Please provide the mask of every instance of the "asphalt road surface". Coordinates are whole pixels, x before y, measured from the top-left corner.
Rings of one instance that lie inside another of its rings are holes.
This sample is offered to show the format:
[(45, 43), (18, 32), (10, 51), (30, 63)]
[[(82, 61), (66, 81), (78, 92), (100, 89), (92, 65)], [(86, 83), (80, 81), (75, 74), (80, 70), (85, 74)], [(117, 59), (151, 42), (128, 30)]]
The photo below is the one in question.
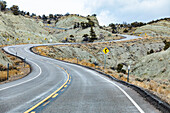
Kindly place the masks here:
[[(142, 97), (138, 93), (131, 89), (121, 84), (111, 80), (103, 75), (89, 69), (73, 64), (71, 64), (40, 56), (30, 52), (29, 48), (36, 45), (20, 45), (16, 46), (12, 46), (3, 48), (8, 52), (15, 54), (23, 58), (26, 58), (26, 61), (30, 64), (32, 68), (32, 72), (27, 76), (21, 79), (8, 83), (0, 85), (0, 113), (6, 113), (4, 112), (15, 113), (21, 113), (26, 111), (34, 113), (34, 112), (53, 113), (145, 113), (158, 113), (160, 112), (151, 105)], [(70, 74), (70, 79), (68, 83), (67, 81)], [(69, 84), (63, 86), (66, 82)], [(63, 87), (64, 89), (60, 89)]]

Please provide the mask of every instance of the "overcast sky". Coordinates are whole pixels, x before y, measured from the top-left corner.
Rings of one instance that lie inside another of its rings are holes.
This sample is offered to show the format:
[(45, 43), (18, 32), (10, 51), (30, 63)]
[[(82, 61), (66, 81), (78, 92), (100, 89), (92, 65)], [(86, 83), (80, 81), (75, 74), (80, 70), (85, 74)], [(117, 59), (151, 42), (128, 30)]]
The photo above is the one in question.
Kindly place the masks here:
[(170, 17), (170, 0), (6, 0), (7, 4), (7, 7), (11, 7), (13, 5), (18, 5), (20, 9), (21, 10), (28, 11), (31, 13), (37, 13), (35, 14), (40, 15), (44, 14), (49, 15), (49, 13), (56, 14), (64, 14), (68, 13), (73, 14), (79, 14), (85, 16), (93, 14), (97, 14), (97, 17), (99, 21), (100, 25), (107, 25), (111, 23), (121, 23), (125, 22), (130, 23), (136, 21), (148, 22), (149, 21), (166, 17)]

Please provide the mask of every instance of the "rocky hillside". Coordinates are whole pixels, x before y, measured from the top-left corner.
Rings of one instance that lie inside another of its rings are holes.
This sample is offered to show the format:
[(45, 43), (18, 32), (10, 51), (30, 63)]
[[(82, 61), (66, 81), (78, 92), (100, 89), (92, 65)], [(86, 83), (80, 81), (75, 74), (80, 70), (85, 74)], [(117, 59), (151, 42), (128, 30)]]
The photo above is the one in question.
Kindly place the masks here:
[(160, 79), (165, 79), (170, 81), (170, 47), (168, 50), (157, 53), (153, 53), (153, 54), (142, 57), (139, 61), (135, 61), (137, 62), (134, 66), (132, 71), (134, 75), (136, 75), (143, 78), (149, 78), (153, 79), (151, 78)]
[[(10, 45), (14, 44), (33, 43), (48, 43), (52, 42), (53, 43), (57, 42), (61, 42), (67, 38), (69, 41), (71, 35), (72, 35), (76, 42), (82, 42), (84, 38), (83, 36), (86, 34), (90, 37), (90, 32), (91, 28), (89, 25), (93, 26), (93, 29), (95, 33), (97, 39), (101, 41), (106, 39), (108, 38), (111, 40), (120, 38), (114, 35), (113, 35), (109, 32), (99, 28), (99, 24), (97, 18), (94, 16), (89, 16), (85, 17), (76, 15), (72, 15), (64, 16), (58, 19), (57, 23), (54, 22), (48, 26), (60, 28), (70, 28), (67, 30), (44, 27), (47, 26), (47, 23), (43, 23), (43, 20), (39, 19), (31, 18), (26, 16), (26, 17), (19, 15), (13, 15), (12, 13), (8, 13), (0, 12), (0, 45)], [(75, 27), (75, 24), (79, 24), (80, 25)]]
[(105, 29), (111, 32), (115, 33), (124, 34), (135, 35), (139, 36), (139, 35), (143, 37), (146, 36), (150, 36), (154, 37), (159, 36), (170, 37), (170, 18), (165, 18), (163, 19), (159, 19), (155, 21), (152, 21), (147, 23), (139, 22), (134, 22), (129, 24), (125, 23), (127, 24), (113, 24), (113, 23), (106, 27), (103, 27), (103, 29)]
[[(65, 31), (57, 30), (55, 30), (59, 32), (56, 34), (54, 34), (60, 42), (66, 38), (67, 38), (69, 39), (71, 34), (72, 35), (73, 35), (75, 40), (77, 41), (75, 42), (82, 42), (84, 38), (83, 36), (86, 34), (89, 36), (90, 36), (90, 32), (91, 28), (89, 27), (90, 28), (83, 29), (79, 28), (67, 30)], [(113, 40), (119, 37), (116, 37), (116, 35), (112, 35), (112, 33), (105, 30), (101, 29), (98, 27), (93, 27), (94, 32), (95, 32), (97, 38), (99, 38), (95, 41), (103, 41), (108, 39)], [(120, 36), (119, 38), (121, 38)]]
[[(106, 67), (109, 68), (116, 69), (119, 63), (120, 64), (131, 65), (132, 69), (137, 69), (134, 73), (135, 75), (138, 71), (141, 75), (136, 75), (139, 76), (146, 74), (143, 68), (146, 68), (146, 71), (151, 71), (147, 69), (149, 69), (153, 70), (157, 68), (161, 68), (159, 71), (161, 72), (163, 68), (165, 68), (165, 72), (166, 78), (168, 75), (168, 69), (166, 69), (170, 67), (165, 66), (165, 67), (160, 67), (164, 64), (163, 63), (167, 63), (169, 59), (164, 60), (164, 56), (167, 55), (167, 59), (168, 58), (170, 57), (168, 53), (166, 51), (165, 55), (157, 59), (163, 60), (163, 62), (157, 62), (158, 64), (155, 68), (151, 68), (153, 65), (147, 62), (150, 62), (153, 60), (155, 64), (157, 60), (154, 61), (154, 59), (158, 57), (158, 55), (157, 54), (161, 56), (164, 52), (162, 52), (165, 45), (163, 42), (166, 38), (170, 40), (170, 38), (166, 37), (168, 38), (156, 37), (158, 38), (142, 39), (124, 42), (101, 43), (89, 44), (80, 45), (64, 46), (59, 47), (57, 46), (51, 47), (50, 51), (46, 50), (42, 50), (50, 56), (52, 56), (55, 58), (79, 58), (79, 60), (86, 60), (86, 62), (93, 63), (96, 61), (98, 65), (103, 66), (104, 64), (104, 55), (102, 51), (105, 47), (109, 48), (110, 52), (108, 53), (106, 63)], [(148, 77), (152, 76), (154, 75), (150, 74), (154, 72), (148, 72)], [(153, 56), (152, 55), (152, 50), (153, 51), (153, 53), (157, 53)], [(127, 68), (126, 66), (122, 67), (126, 70)], [(150, 61), (148, 57), (152, 58), (152, 60)], [(149, 68), (144, 67), (141, 67), (144, 65), (148, 67)], [(152, 78), (157, 78), (155, 77), (159, 74), (156, 74), (156, 76)], [(137, 68), (140, 63), (139, 69)], [(147, 59), (147, 61), (143, 61), (145, 59)], [(142, 61), (142, 62), (139, 60), (143, 59)], [(143, 71), (142, 73), (139, 71)], [(157, 56), (157, 57), (153, 57), (155, 56)]]
[(19, 15), (20, 16), (16, 16), (12, 14), (5, 14), (2, 12), (0, 12), (0, 45), (11, 44), (28, 43), (43, 43), (45, 40), (45, 38), (50, 39), (56, 39), (51, 35), (50, 35), (48, 31), (47, 31), (42, 27), (44, 26), (42, 22), (41, 21), (37, 21), (34, 19), (27, 18)]
[(72, 28), (73, 28), (75, 24), (76, 23), (80, 23), (81, 25), (82, 21), (84, 23), (88, 23), (89, 22), (89, 18), (93, 23), (94, 21), (95, 26), (99, 26), (99, 24), (97, 18), (94, 16), (89, 16), (85, 17), (71, 14), (71, 15), (61, 17), (56, 24), (56, 27), (61, 28), (69, 28), (67, 29)]
[[(169, 49), (165, 51), (164, 49), (165, 45), (164, 40), (166, 40), (170, 43), (170, 37), (157, 37), (153, 38), (149, 37), (151, 38), (146, 38), (135, 40), (119, 42), (103, 43), (104, 42), (89, 44), (66, 45), (51, 46), (45, 47), (38, 47), (34, 48), (34, 51), (48, 57), (75, 63), (80, 63), (78, 64), (83, 65), (91, 67), (104, 72), (111, 75), (118, 79), (122, 80), (127, 81), (127, 65), (131, 65), (130, 78), (130, 83), (134, 84), (138, 86), (146, 89), (150, 91), (161, 98), (163, 100), (169, 103), (170, 103), (169, 99), (170, 99), (170, 63), (170, 47)], [(106, 69), (104, 69), (104, 53), (101, 51), (106, 47), (110, 50), (106, 58)], [(97, 66), (94, 65), (96, 64)], [(118, 73), (121, 72), (123, 73)], [(126, 74), (121, 74), (124, 73)]]
[[(96, 36), (97, 40), (94, 41), (96, 41), (109, 40), (107, 39), (112, 40), (117, 38), (119, 38), (115, 36), (117, 35), (112, 35), (112, 33), (108, 31), (104, 30), (99, 27), (99, 24), (97, 18), (94, 16), (89, 16), (85, 17), (71, 14), (72, 15), (64, 16), (58, 19), (56, 25), (48, 25), (56, 28), (51, 28), (47, 29), (53, 36), (57, 37), (57, 40), (61, 42), (64, 42), (62, 41), (69, 42), (64, 40), (67, 38), (69, 40), (70, 38), (74, 38), (75, 40), (75, 42), (82, 42), (84, 38), (83, 36), (85, 35), (89, 35), (86, 37), (91, 37), (91, 26)], [(61, 28), (65, 28), (65, 30), (59, 29)], [(72, 37), (69, 36), (73, 35), (72, 36)]]
[(166, 20), (160, 20), (160, 21), (150, 24), (145, 25), (136, 29), (134, 33), (138, 34), (142, 33), (142, 36), (146, 35), (145, 34), (145, 33), (150, 36), (155, 36), (153, 37), (157, 36), (161, 36), (170, 37), (170, 21)]

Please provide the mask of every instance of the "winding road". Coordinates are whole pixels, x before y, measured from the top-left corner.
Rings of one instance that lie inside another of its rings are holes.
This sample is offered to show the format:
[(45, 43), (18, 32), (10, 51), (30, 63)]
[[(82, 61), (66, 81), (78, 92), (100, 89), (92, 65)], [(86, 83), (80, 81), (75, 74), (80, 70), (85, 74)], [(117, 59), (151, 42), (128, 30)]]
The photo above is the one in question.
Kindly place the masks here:
[(4, 50), (12, 54), (16, 54), (22, 58), (26, 58), (27, 62), (31, 65), (32, 71), (29, 75), (21, 79), (15, 81), (0, 85), (0, 113), (7, 113), (5, 112), (14, 113), (19, 113), (26, 112), (35, 113), (39, 112), (46, 113), (161, 113), (151, 105), (142, 97), (136, 92), (130, 88), (123, 85), (117, 82), (113, 81), (106, 77), (92, 70), (77, 65), (64, 62), (41, 56), (35, 54), (30, 51), (30, 47), (37, 46), (40, 44), (30, 44), (28, 45), (20, 45), (5, 47)]

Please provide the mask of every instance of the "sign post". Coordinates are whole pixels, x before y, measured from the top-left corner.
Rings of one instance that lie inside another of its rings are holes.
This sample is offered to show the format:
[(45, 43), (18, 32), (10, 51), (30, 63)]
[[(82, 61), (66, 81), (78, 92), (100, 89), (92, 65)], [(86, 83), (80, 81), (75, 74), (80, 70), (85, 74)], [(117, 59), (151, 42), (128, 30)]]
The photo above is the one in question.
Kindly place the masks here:
[(47, 38), (44, 38), (46, 44), (47, 42), (48, 44)]
[(130, 65), (128, 65), (128, 73), (127, 82), (129, 82), (129, 75), (130, 69)]
[(48, 40), (50, 41), (51, 44), (53, 40), (52, 39)]
[(26, 58), (24, 58), (24, 67), (25, 69)]
[(9, 62), (7, 65), (7, 81), (9, 78)]
[(28, 43), (30, 43), (30, 38), (28, 38)]
[(77, 65), (78, 63), (78, 55), (77, 57)]
[(8, 37), (7, 40), (7, 46), (9, 43), (10, 39)]
[(96, 58), (95, 60), (95, 70), (96, 68)]
[(103, 50), (104, 54), (105, 52), (104, 64), (104, 70), (106, 67), (106, 54), (110, 53), (109, 52), (109, 50), (106, 46)]

